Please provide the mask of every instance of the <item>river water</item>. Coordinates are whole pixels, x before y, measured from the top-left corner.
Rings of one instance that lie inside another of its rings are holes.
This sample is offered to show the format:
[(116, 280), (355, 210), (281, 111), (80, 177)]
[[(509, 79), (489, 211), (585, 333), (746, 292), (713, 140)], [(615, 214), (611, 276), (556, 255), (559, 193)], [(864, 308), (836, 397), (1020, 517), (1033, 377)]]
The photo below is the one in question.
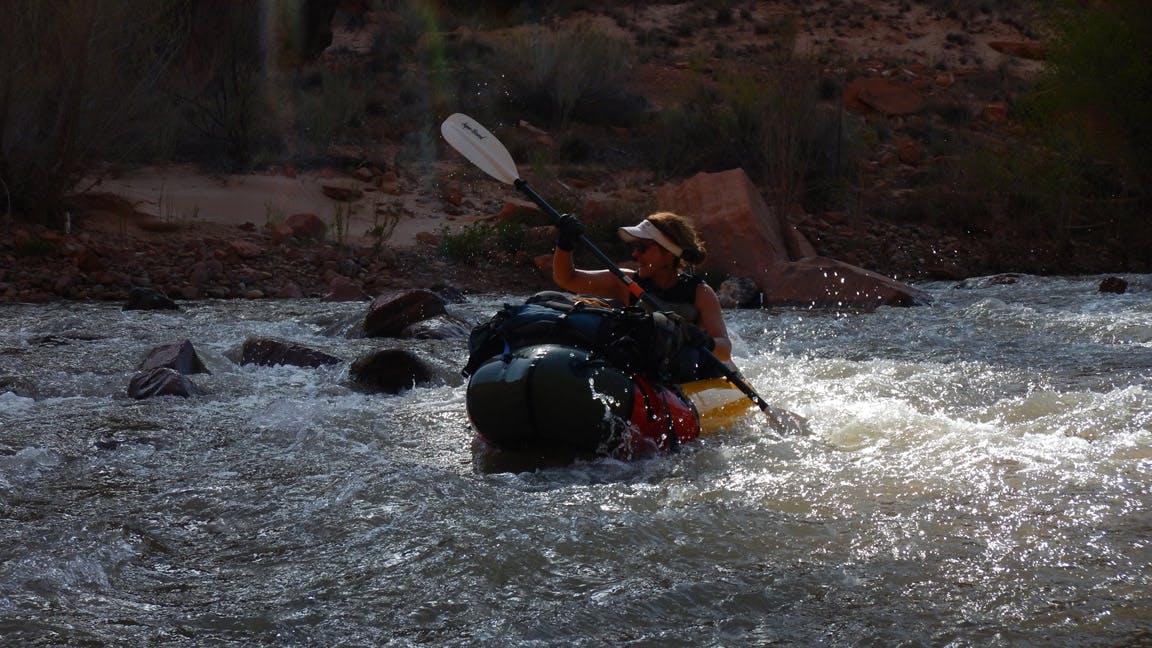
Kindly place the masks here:
[[(214, 301), (186, 303), (180, 312), (122, 312), (116, 304), (0, 305), (0, 636), (6, 645), (569, 646), (727, 646), (767, 644), (845, 646), (1121, 646), (1152, 643), (1152, 276), (1137, 276), (1124, 296), (1096, 292), (1100, 277), (1024, 278), (1014, 285), (928, 283), (934, 305), (861, 314), (777, 310), (728, 312), (739, 366), (767, 401), (808, 417), (809, 435), (777, 437), (759, 417), (673, 455), (630, 464), (606, 460), (523, 474), (482, 474), (473, 469), (461, 379), (465, 343), (364, 340), (332, 335), (363, 314), (365, 305), (305, 301)], [(397, 396), (360, 394), (348, 387), (347, 364), (321, 369), (239, 366), (229, 359), (250, 334), (287, 338), (351, 360), (372, 349), (403, 343), (441, 368), (442, 382)], [(134, 401), (123, 393), (147, 350), (187, 337), (213, 373), (191, 377), (207, 395)], [(486, 295), (452, 307), (475, 323), (515, 296)]]

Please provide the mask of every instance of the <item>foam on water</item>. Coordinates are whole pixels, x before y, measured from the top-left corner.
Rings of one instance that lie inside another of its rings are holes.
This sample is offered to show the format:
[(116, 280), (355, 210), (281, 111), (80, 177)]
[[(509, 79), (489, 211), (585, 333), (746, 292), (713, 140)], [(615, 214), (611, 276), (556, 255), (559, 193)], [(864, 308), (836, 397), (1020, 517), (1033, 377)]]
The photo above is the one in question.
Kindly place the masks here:
[[(330, 644), (552, 645), (949, 644), (1118, 645), (1142, 639), (1150, 626), (1152, 471), (1152, 309), (1146, 290), (1119, 296), (1096, 293), (1097, 278), (1025, 279), (1015, 286), (972, 287), (932, 284), (933, 306), (851, 315), (800, 310), (728, 312), (740, 370), (770, 403), (808, 418), (808, 434), (780, 436), (758, 417), (672, 455), (636, 463), (600, 460), (530, 473), (486, 475), (473, 471), (462, 382), (450, 379), (466, 355), (465, 341), (381, 341), (344, 337), (364, 305), (310, 302), (202, 302), (175, 313), (125, 313), (106, 305), (1, 306), (0, 413), (0, 632), (21, 643)], [(190, 339), (213, 372), (191, 377), (209, 393), (192, 399), (129, 400), (122, 391), (149, 347)], [(357, 393), (345, 380), (350, 361), (385, 344), (409, 347), (446, 371), (443, 381), (396, 396)], [(250, 335), (282, 337), (331, 352), (345, 362), (321, 369), (239, 366), (231, 358)], [(516, 297), (487, 296), (453, 308), (477, 322)], [(29, 343), (48, 335), (64, 344)]]

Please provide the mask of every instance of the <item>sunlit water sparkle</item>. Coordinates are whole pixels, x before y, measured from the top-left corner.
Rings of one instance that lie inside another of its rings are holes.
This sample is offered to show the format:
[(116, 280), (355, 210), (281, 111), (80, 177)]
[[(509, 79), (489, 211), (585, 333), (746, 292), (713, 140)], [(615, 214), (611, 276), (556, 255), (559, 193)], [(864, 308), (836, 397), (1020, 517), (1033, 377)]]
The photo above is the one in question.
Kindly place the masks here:
[[(605, 460), (523, 474), (479, 474), (472, 468), (462, 380), (465, 342), (363, 340), (341, 336), (365, 306), (308, 301), (191, 303), (177, 313), (124, 312), (107, 304), (0, 305), (0, 636), (13, 645), (576, 645), (987, 645), (1118, 646), (1152, 643), (1152, 277), (1133, 277), (1126, 295), (1098, 294), (1099, 277), (1026, 278), (1009, 286), (927, 284), (932, 306), (853, 315), (799, 310), (728, 312), (740, 369), (769, 403), (807, 416), (811, 434), (780, 438), (758, 419), (666, 457), (630, 464)], [(192, 376), (205, 396), (131, 401), (123, 392), (150, 347), (189, 338), (213, 374)], [(348, 362), (371, 350), (396, 344), (412, 349), (438, 367), (440, 382), (397, 396), (363, 395), (346, 384)], [(345, 364), (321, 369), (239, 366), (230, 359), (250, 334), (283, 337), (343, 357)], [(489, 295), (453, 307), (455, 314), (476, 323), (509, 298)]]

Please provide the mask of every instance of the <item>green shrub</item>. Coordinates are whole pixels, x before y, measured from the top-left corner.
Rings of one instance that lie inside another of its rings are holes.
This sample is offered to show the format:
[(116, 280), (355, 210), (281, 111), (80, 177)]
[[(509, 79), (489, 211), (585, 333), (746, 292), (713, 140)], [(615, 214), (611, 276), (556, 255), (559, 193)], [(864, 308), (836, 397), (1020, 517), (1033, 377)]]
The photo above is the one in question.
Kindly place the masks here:
[(345, 71), (326, 71), (318, 74), (318, 82), (314, 88), (299, 90), (294, 116), (297, 133), (301, 139), (322, 150), (331, 144), (349, 136), (352, 129), (361, 125), (368, 108), (368, 90), (369, 82)]
[(1062, 14), (1053, 24), (1054, 32), (1048, 48), (1048, 65), (1041, 81), (1027, 98), (1024, 111), (1038, 130), (1049, 135), (1055, 144), (1067, 150), (1080, 151), (1119, 161), (1143, 176), (1141, 182), (1148, 180), (1152, 171), (1152, 60), (1147, 53), (1152, 50), (1152, 4), (1143, 0), (1116, 0), (1105, 5), (1089, 7)]
[(820, 81), (808, 76), (796, 77), (780, 73), (763, 78), (728, 76), (715, 85), (701, 84), (683, 101), (662, 111), (648, 135), (648, 147), (651, 166), (664, 176), (677, 177), (698, 172), (743, 168), (755, 183), (768, 189), (770, 201), (781, 206), (801, 202), (808, 196), (830, 196), (830, 184), (839, 184), (851, 165), (849, 156), (854, 148), (847, 140), (839, 112), (821, 107), (818, 98)]
[(633, 54), (628, 42), (584, 25), (570, 28), (527, 27), (496, 46), (500, 53), (496, 58), (509, 84), (512, 101), (546, 124), (564, 126), (574, 121), (621, 124), (634, 120), (644, 108), (643, 101), (631, 93), (632, 82)]
[(456, 262), (477, 260), (483, 256), (486, 235), (485, 228), (489, 226), (479, 224), (462, 229), (455, 233), (448, 232), (446, 228), (440, 232), (439, 250), (451, 260)]
[(171, 100), (186, 126), (178, 136), (177, 153), (182, 158), (230, 171), (245, 170), (264, 157), (279, 155), (285, 118), (273, 108), (286, 100), (269, 92), (274, 87), (266, 83), (263, 50), (261, 46), (262, 18), (259, 6), (248, 3), (224, 3), (218, 6), (190, 3), (190, 39), (197, 49), (182, 54), (196, 62), (181, 61), (165, 79), (163, 91)]
[(1108, 3), (1070, 4), (1051, 24), (1052, 33), (1048, 41), (1048, 64), (1038, 84), (1022, 100), (1019, 113), (1047, 147), (1041, 162), (1024, 167), (1016, 180), (1036, 189), (1022, 197), (1020, 209), (1033, 211), (1033, 220), (1060, 224), (1067, 237), (1088, 229), (1107, 230), (1130, 246), (1152, 247), (1152, 237), (1145, 223), (1152, 204), (1152, 60), (1147, 56), (1152, 47), (1152, 4), (1142, 0), (1117, 0)]
[(439, 247), (440, 251), (451, 260), (457, 262), (475, 262), (496, 259), (501, 256), (514, 254), (524, 249), (527, 237), (524, 225), (511, 222), (503, 222), (494, 224), (480, 223), (464, 228), (454, 233), (442, 232)]
[(959, 157), (952, 179), (953, 186), (964, 195), (975, 197), (993, 222), (1022, 234), (1057, 240), (1067, 240), (1093, 230), (1105, 235), (1112, 235), (1124, 228), (1124, 221), (1133, 217), (1130, 204), (1105, 199), (1118, 191), (1115, 176), (1099, 164), (1090, 164), (1041, 147), (1020, 145), (1008, 150), (1001, 143), (975, 143)]
[(732, 117), (723, 105), (717, 92), (708, 85), (700, 84), (683, 100), (662, 110), (650, 131), (647, 143), (648, 155), (652, 168), (664, 176), (675, 177), (689, 174), (703, 170), (712, 170), (729, 165), (736, 156), (728, 154), (731, 147), (729, 143)]
[(523, 250), (526, 242), (526, 231), (523, 225), (516, 223), (499, 223), (494, 226), (495, 231), (494, 236), (496, 249), (509, 253), (514, 253)]

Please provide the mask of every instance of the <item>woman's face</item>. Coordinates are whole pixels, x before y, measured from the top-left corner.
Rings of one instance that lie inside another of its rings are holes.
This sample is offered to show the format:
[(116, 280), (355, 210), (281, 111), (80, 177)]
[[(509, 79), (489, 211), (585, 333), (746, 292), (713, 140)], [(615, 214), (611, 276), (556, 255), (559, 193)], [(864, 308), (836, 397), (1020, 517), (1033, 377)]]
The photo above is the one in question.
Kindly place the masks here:
[(642, 277), (648, 277), (652, 276), (662, 269), (672, 269), (675, 256), (653, 241), (641, 239), (632, 243), (632, 256), (638, 263), (637, 272)]

